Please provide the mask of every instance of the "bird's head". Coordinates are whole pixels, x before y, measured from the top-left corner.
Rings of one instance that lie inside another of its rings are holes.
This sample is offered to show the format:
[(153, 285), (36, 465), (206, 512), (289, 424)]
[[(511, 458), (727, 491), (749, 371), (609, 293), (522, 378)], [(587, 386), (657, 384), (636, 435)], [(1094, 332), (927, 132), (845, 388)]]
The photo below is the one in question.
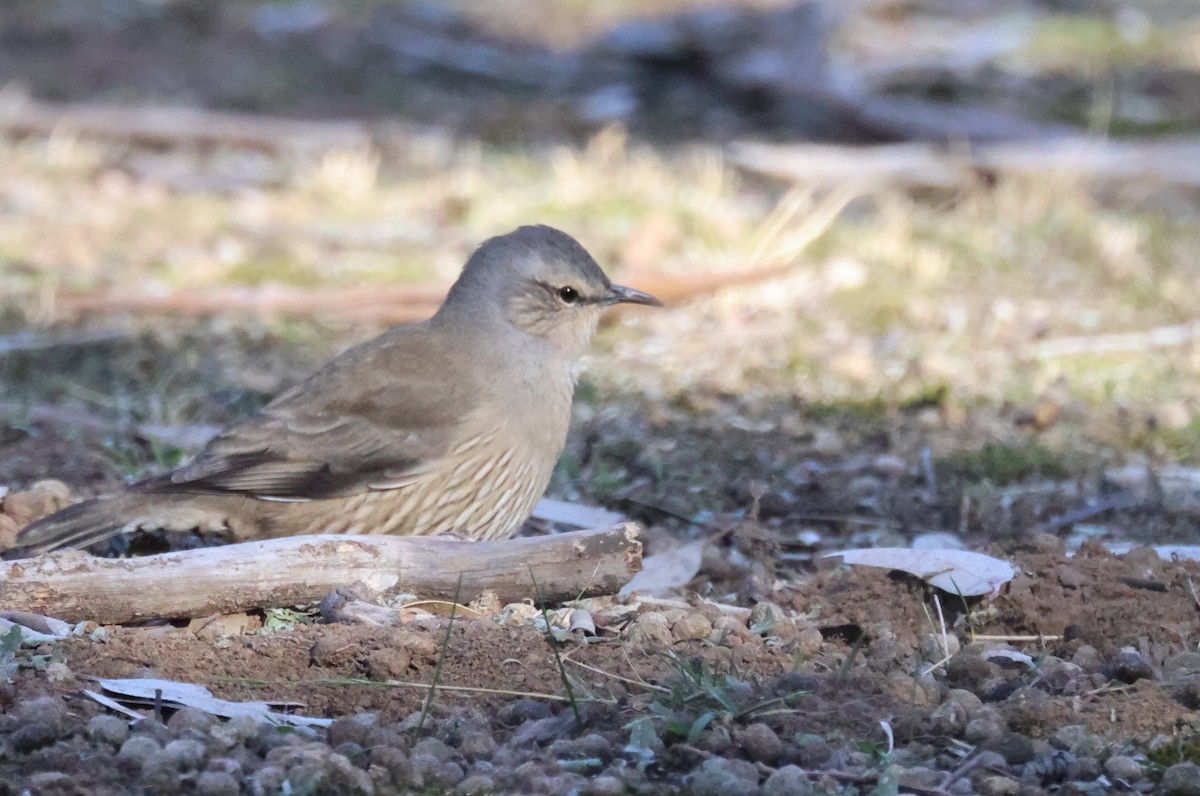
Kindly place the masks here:
[[(557, 352), (574, 361), (586, 351), (603, 309), (621, 303), (661, 306), (661, 301), (646, 293), (612, 283), (587, 251), (568, 234), (547, 226), (524, 226), (511, 233), (486, 240), (470, 258), (439, 312), (439, 317), (470, 321), (486, 332), (489, 324), (499, 324), (548, 342)], [(496, 333), (509, 330), (496, 328)]]

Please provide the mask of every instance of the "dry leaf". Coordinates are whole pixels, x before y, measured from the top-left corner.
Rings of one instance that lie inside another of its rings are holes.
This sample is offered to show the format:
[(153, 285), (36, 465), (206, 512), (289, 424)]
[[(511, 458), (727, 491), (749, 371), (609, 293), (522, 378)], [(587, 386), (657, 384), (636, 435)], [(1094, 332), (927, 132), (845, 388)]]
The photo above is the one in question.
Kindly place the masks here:
[(333, 720), (274, 711), (264, 702), (232, 702), (214, 697), (209, 690), (200, 685), (150, 678), (133, 678), (129, 679), (100, 679), (96, 681), (103, 690), (137, 702), (153, 704), (158, 703), (171, 708), (191, 707), (210, 714), (226, 718), (243, 715), (249, 715), (271, 723), (304, 726), (328, 727)]
[(956, 550), (914, 550), (906, 548), (869, 548), (828, 553), (824, 557), (839, 556), (847, 563), (907, 572), (948, 593), (966, 596), (995, 595), (1002, 585), (1013, 578), (1014, 570), (1008, 562), (976, 552)]
[(620, 590), (619, 595), (625, 597), (635, 592), (641, 595), (662, 596), (684, 586), (696, 576), (700, 568), (706, 540), (698, 540), (677, 547), (666, 552), (648, 556), (643, 561), (642, 571), (638, 573)]

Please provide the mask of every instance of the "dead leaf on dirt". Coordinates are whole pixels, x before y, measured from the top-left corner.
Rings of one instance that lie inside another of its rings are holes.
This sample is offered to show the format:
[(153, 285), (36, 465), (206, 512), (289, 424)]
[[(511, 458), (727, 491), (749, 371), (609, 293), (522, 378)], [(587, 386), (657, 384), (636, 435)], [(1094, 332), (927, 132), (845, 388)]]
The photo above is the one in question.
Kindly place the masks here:
[(0, 636), (5, 636), (16, 628), (20, 634), (22, 644), (33, 645), (53, 642), (63, 639), (70, 633), (72, 626), (59, 620), (23, 612), (6, 612), (9, 616), (0, 618)]
[(485, 617), (482, 613), (468, 606), (450, 601), (434, 599), (412, 601), (404, 604), (398, 609), (403, 612), (408, 611), (415, 612), (419, 610), (432, 615), (449, 617), (452, 613), (458, 618), (480, 619)]
[(976, 552), (956, 550), (913, 550), (905, 548), (868, 548), (827, 553), (824, 557), (840, 556), (846, 563), (903, 571), (925, 580), (929, 584), (949, 593), (965, 596), (995, 595), (1001, 586), (1013, 578), (1014, 570), (1008, 562)]
[(303, 726), (328, 727), (333, 720), (274, 711), (264, 702), (233, 702), (216, 698), (208, 689), (196, 684), (149, 678), (132, 678), (128, 679), (100, 679), (96, 681), (103, 690), (139, 704), (159, 704), (172, 708), (191, 707), (207, 713), (225, 718), (247, 715), (273, 723)]
[(642, 595), (662, 596), (684, 586), (694, 578), (699, 571), (706, 540), (702, 539), (681, 545), (666, 552), (648, 556), (643, 561), (643, 568), (619, 591), (619, 596), (625, 597), (635, 592)]

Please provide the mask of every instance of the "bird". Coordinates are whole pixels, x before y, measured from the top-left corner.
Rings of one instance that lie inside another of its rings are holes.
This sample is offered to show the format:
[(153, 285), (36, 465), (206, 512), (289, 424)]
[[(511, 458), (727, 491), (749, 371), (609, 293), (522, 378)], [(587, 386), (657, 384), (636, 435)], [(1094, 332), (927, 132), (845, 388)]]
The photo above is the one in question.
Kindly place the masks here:
[(662, 307), (662, 302), (648, 293), (613, 283), (581, 244), (559, 229), (537, 224), (486, 240), (473, 252), (435, 314), (427, 320), (395, 327), (342, 353), (252, 415), (218, 433), (190, 463), (58, 511), (23, 528), (16, 541), (25, 555), (88, 546), (123, 533), (145, 530), (188, 531), (215, 534), (237, 541), (306, 534), (450, 535), (471, 540), (506, 539), (519, 530), (544, 492), (566, 440), (580, 357), (587, 351), (603, 310), (619, 303)]

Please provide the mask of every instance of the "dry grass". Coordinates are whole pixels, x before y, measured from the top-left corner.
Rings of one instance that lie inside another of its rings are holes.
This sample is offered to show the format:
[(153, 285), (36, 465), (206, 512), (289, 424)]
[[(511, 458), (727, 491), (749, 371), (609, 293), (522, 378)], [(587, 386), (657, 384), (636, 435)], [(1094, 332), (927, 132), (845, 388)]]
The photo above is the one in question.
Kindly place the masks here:
[[(791, 275), (747, 288), (731, 289), (675, 312), (630, 315), (610, 335), (591, 372), (600, 388), (631, 389), (651, 397), (732, 392), (828, 404), (881, 400), (883, 406), (939, 394), (962, 406), (1055, 402), (1101, 437), (1157, 444), (1162, 452), (1189, 455), (1199, 431), (1200, 361), (1195, 346), (1049, 358), (1036, 356), (1035, 344), (1044, 338), (1143, 329), (1189, 321), (1200, 302), (1200, 226), (1181, 200), (1158, 209), (1096, 198), (1084, 186), (1054, 175), (933, 197), (886, 191), (849, 200), (749, 181), (723, 163), (718, 149), (700, 147), (667, 153), (631, 143), (615, 128), (596, 136), (587, 146), (521, 152), (473, 145), (424, 148), (392, 163), (373, 150), (333, 151), (317, 159), (278, 161), (243, 151), (146, 153), (62, 137), (0, 145), (0, 277), (16, 322), (51, 323), (55, 289), (198, 290), (221, 284), (348, 285), (450, 279), (478, 240), (529, 221), (560, 225), (578, 236), (615, 272), (730, 270), (791, 263)], [(370, 331), (342, 330), (349, 339)]]

